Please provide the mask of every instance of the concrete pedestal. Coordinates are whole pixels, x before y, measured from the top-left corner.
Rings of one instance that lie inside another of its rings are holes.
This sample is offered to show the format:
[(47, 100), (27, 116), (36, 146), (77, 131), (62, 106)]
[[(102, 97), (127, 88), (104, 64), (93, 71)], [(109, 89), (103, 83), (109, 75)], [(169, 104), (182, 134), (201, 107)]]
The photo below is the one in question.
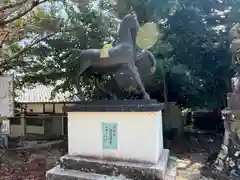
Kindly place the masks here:
[[(74, 179), (98, 179), (104, 176), (117, 176), (122, 175), (127, 178), (132, 179), (150, 179), (163, 180), (166, 176), (166, 172), (169, 156), (169, 150), (163, 149), (162, 122), (162, 115), (161, 111), (163, 107), (155, 101), (137, 100), (129, 101), (98, 101), (87, 104), (83, 103), (67, 108), (68, 116), (68, 136), (69, 154), (62, 157), (60, 161), (60, 166), (48, 171), (46, 177), (49, 180)], [(174, 174), (171, 178), (174, 179)]]

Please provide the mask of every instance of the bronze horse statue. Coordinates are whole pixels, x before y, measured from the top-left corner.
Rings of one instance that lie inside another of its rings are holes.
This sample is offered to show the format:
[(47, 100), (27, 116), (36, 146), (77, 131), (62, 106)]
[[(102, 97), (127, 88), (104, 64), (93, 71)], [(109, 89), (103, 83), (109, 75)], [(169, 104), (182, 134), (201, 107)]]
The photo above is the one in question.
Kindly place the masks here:
[[(108, 75), (106, 86), (101, 83), (100, 81), (104, 80), (104, 79), (101, 75), (95, 74), (96, 82), (95, 80), (96, 86), (96, 88), (101, 91), (101, 92), (106, 95), (104, 97), (110, 99), (108, 98), (115, 100), (125, 98), (130, 99), (134, 98), (133, 99), (137, 98), (138, 94), (136, 91), (135, 86), (136, 88), (136, 83), (131, 80), (133, 80), (132, 75), (122, 69), (121, 69), (113, 74), (110, 74), (110, 79)], [(143, 80), (147, 81), (146, 77), (148, 77), (152, 75), (155, 71), (156, 65), (156, 61), (153, 55), (150, 51), (143, 51), (137, 55), (137, 59), (135, 62), (136, 65), (143, 81), (143, 83), (147, 83)], [(121, 92), (125, 92), (123, 96), (119, 97), (119, 96)], [(122, 90), (118, 88), (119, 87), (123, 88)], [(123, 77), (127, 77), (127, 81), (126, 83), (126, 78)], [(127, 95), (128, 97), (125, 96)]]
[[(138, 22), (136, 14), (129, 14), (124, 17), (121, 23), (119, 29), (119, 42), (116, 46), (109, 49), (108, 51), (109, 57), (101, 57), (101, 49), (91, 49), (83, 50), (80, 55), (77, 65), (78, 74), (77, 75), (77, 88), (78, 92), (81, 92), (81, 87), (79, 83), (81, 75), (88, 69), (89, 69), (91, 73), (96, 74), (113, 73), (113, 74), (120, 70), (127, 70), (131, 72), (136, 83), (144, 99), (150, 99), (149, 93), (148, 95), (143, 84), (135, 62), (137, 60), (136, 47), (136, 38), (137, 34), (140, 29), (140, 26)], [(156, 61), (152, 54), (148, 51), (142, 52), (151, 56), (150, 60), (152, 61), (152, 67), (151, 72), (153, 73), (156, 68)]]

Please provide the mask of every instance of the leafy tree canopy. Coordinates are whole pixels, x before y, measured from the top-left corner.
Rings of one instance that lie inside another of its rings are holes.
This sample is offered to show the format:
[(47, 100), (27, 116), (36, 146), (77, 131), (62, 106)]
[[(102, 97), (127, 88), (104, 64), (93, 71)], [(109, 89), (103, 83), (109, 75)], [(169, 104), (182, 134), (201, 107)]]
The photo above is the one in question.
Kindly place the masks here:
[[(19, 39), (15, 39), (14, 44), (20, 39), (27, 41), (27, 45), (18, 49), (11, 47), (11, 53), (5, 53), (4, 58), (9, 62), (1, 66), (2, 71), (16, 70), (24, 75), (18, 83), (19, 85), (40, 82), (44, 84), (52, 84), (56, 85), (56, 90), (64, 91), (69, 90), (74, 93), (74, 84), (76, 71), (76, 67), (74, 63), (78, 58), (82, 49), (95, 48), (101, 48), (105, 42), (117, 43), (112, 39), (116, 38), (116, 30), (120, 19), (132, 8), (136, 11), (141, 24), (146, 22), (153, 21), (158, 24), (159, 31), (161, 35), (156, 45), (150, 49), (154, 54), (157, 59), (158, 68), (152, 84), (148, 84), (147, 88), (152, 97), (163, 101), (163, 78), (166, 82), (168, 99), (175, 101), (186, 107), (220, 107), (224, 105), (225, 95), (229, 87), (229, 80), (233, 73), (233, 68), (231, 64), (231, 55), (228, 50), (229, 45), (228, 38), (228, 30), (232, 23), (237, 21), (239, 2), (234, 0), (227, 1), (209, 0), (178, 0), (174, 1), (168, 0), (123, 0), (119, 1), (111, 0), (100, 0), (94, 3), (90, 1), (61, 0), (57, 1), (48, 1), (47, 8), (37, 8), (22, 19), (27, 21), (26, 25), (35, 24), (34, 28), (23, 27), (25, 33)], [(99, 93), (95, 90), (94, 79), (86, 73), (82, 80), (83, 93), (86, 97), (90, 98)]]

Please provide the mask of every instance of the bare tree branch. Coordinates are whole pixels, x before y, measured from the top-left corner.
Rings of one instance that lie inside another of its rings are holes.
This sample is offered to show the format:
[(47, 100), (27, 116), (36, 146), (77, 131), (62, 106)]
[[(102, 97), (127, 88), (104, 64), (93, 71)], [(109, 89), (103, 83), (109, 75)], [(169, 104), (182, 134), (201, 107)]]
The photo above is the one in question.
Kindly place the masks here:
[(8, 4), (1, 7), (0, 6), (0, 11), (3, 11), (10, 8), (14, 8), (23, 4), (27, 2), (29, 0), (24, 0), (17, 2)]
[(12, 16), (12, 14), (13, 14), (19, 11), (20, 9), (21, 11), (21, 8), (25, 5), (23, 4), (18, 6), (17, 6), (13, 8), (6, 9), (6, 10), (1, 12), (4, 12), (1, 14), (3, 14), (0, 18), (0, 20), (6, 20), (6, 18)]
[(14, 21), (29, 13), (31, 11), (36, 7), (41, 4), (48, 1), (49, 0), (44, 0), (40, 2), (38, 1), (40, 0), (35, 0), (34, 2), (33, 0), (31, 7), (23, 12), (18, 14), (18, 15), (10, 19), (6, 20), (1, 20), (0, 22), (0, 26), (5, 26), (5, 25)]
[(48, 35), (38, 40), (37, 40), (26, 47), (22, 48), (21, 50), (9, 57), (9, 59), (13, 59), (18, 57), (23, 53), (33, 46), (39, 43), (44, 40), (45, 40), (50, 37), (51, 37), (57, 33), (52, 33)]
[(9, 32), (5, 32), (5, 33), (2, 38), (0, 42), (0, 47), (1, 49), (4, 43), (7, 38), (7, 36), (11, 33)]
[(44, 40), (48, 39), (48, 38), (53, 36), (57, 34), (58, 33), (70, 32), (80, 27), (73, 27), (75, 28), (66, 29), (58, 32), (54, 32), (47, 35), (40, 39), (39, 39), (23, 48), (8, 58), (10, 60), (16, 58), (18, 58), (21, 54), (25, 52), (33, 46), (39, 43)]

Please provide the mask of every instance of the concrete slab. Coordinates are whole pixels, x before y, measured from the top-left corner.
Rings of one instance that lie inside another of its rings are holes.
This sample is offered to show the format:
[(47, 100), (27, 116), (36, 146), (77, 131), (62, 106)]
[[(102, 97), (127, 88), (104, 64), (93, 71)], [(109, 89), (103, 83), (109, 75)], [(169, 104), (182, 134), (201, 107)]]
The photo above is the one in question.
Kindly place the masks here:
[(167, 167), (165, 175), (164, 180), (176, 180), (177, 174), (176, 162), (175, 159), (174, 159), (170, 156), (169, 158)]
[(121, 174), (122, 175), (128, 178), (133, 179), (143, 180), (147, 179), (156, 180), (162, 180), (164, 179), (168, 163), (169, 155), (169, 150), (165, 149), (164, 149), (160, 157), (159, 161), (157, 165), (150, 164), (138, 162), (126, 162), (110, 160), (105, 160), (97, 159), (92, 157), (74, 156), (70, 155), (66, 155), (60, 158), (60, 167), (66, 170), (73, 170), (85, 172), (89, 172), (99, 174), (105, 174), (109, 176), (117, 176)]
[(136, 112), (78, 112), (68, 112), (68, 151), (69, 155), (73, 155), (92, 156), (104, 158), (110, 158), (129, 161), (129, 160), (142, 161), (150, 163), (157, 164), (163, 149), (162, 122), (162, 111)]
[(57, 166), (52, 169), (48, 171), (47, 170), (46, 176), (46, 180), (115, 180), (113, 179), (120, 180), (131, 180), (121, 176), (117, 177), (113, 177), (105, 175), (84, 172), (72, 170), (64, 170), (59, 167), (61, 166)]

